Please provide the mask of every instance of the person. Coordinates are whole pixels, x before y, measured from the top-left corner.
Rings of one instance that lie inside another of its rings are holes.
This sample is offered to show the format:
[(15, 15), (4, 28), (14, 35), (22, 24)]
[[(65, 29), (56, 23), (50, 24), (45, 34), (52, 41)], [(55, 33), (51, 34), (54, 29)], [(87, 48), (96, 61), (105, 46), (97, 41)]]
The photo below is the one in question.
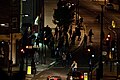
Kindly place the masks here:
[(81, 27), (83, 22), (83, 17), (81, 17), (80, 19)]
[(78, 42), (80, 40), (81, 32), (80, 31), (80, 27), (77, 27), (75, 28), (76, 36), (78, 36)]
[(77, 62), (75, 61), (74, 60), (71, 66), (72, 70), (72, 72), (77, 71)]
[(35, 51), (34, 56), (34, 60), (35, 64), (38, 64), (39, 62), (39, 55), (38, 51)]
[(32, 74), (36, 74), (36, 66), (35, 65), (34, 58), (32, 58), (31, 64)]
[(66, 66), (66, 55), (63, 51), (62, 60), (62, 65), (63, 67)]
[(37, 37), (36, 42), (36, 47), (39, 47), (39, 37)]
[(70, 28), (69, 31), (70, 38), (69, 38), (71, 41), (72, 33), (72, 28)]
[(60, 28), (58, 32), (59, 34), (59, 38), (61, 38), (62, 34), (62, 30)]
[(87, 37), (85, 33), (84, 38), (84, 48), (86, 48), (87, 44)]
[(92, 30), (91, 28), (88, 35), (89, 37), (89, 42), (92, 42), (92, 36), (94, 35), (92, 31)]
[(58, 30), (57, 25), (55, 29), (55, 34), (54, 35), (57, 41), (58, 35)]
[(66, 56), (67, 64), (69, 66), (71, 64), (72, 56), (71, 52), (68, 52)]
[(100, 20), (100, 16), (99, 13), (96, 17), (96, 18), (99, 24)]
[(76, 38), (76, 34), (74, 30), (73, 33), (71, 40), (71, 44), (73, 44), (74, 46)]

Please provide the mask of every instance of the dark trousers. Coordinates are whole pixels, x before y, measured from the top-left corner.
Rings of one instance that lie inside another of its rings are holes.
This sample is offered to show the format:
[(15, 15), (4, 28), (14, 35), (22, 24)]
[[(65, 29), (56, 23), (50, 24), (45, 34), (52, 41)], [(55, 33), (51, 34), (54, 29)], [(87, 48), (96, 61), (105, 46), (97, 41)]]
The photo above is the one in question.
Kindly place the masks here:
[(63, 60), (62, 62), (62, 66), (66, 66), (66, 60)]

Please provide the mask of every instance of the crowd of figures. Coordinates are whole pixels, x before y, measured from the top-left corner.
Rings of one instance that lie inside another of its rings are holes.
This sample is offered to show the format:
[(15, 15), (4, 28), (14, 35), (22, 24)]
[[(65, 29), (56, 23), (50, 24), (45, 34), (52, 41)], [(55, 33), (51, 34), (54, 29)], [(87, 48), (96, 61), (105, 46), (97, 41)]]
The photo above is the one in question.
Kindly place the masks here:
[[(42, 43), (48, 47), (51, 51), (51, 57), (56, 58), (56, 60), (60, 59), (63, 60), (63, 65), (65, 65), (65, 61), (67, 60), (68, 64), (69, 64), (71, 57), (70, 53), (67, 52), (69, 51), (67, 51), (70, 45), (73, 44), (71, 45), (75, 44), (76, 38), (78, 35), (78, 39), (76, 40), (80, 41), (81, 34), (80, 29), (79, 27), (76, 27), (74, 32), (72, 29), (72, 26), (70, 26), (70, 27), (66, 32), (65, 29), (57, 26), (55, 29), (55, 32), (53, 33), (51, 28), (47, 25), (42, 32), (37, 35), (39, 36), (33, 37), (32, 43), (34, 44), (35, 42), (36, 44), (35, 43), (36, 47), (40, 47), (40, 43)], [(34, 56), (34, 60), (37, 65), (39, 61), (40, 60), (38, 56), (39, 56), (39, 51), (37, 50), (33, 52), (35, 53)]]
[[(55, 28), (55, 32), (53, 33), (51, 28), (47, 25), (44, 29), (43, 32), (38, 35), (34, 41), (36, 42), (36, 46), (40, 47), (38, 46), (40, 46), (39, 43), (42, 43), (42, 39), (45, 46), (46, 44), (47, 46), (51, 51), (51, 57), (56, 59), (58, 62), (59, 60), (62, 61), (62, 66), (66, 66), (71, 64), (72, 62), (72, 55), (68, 50), (68, 49), (70, 45), (75, 45), (76, 40), (77, 41), (80, 41), (81, 39), (81, 32), (80, 27), (76, 26), (74, 31), (72, 26), (68, 27), (70, 28), (66, 31), (63, 30), (65, 29), (57, 26)], [(39, 61), (39, 52), (37, 51), (35, 51), (34, 58), (35, 63), (37, 64)], [(92, 42), (92, 36), (94, 35), (92, 31), (92, 30), (91, 28), (88, 34), (89, 40), (89, 42)], [(87, 36), (85, 33), (84, 38), (84, 46), (87, 46)], [(40, 36), (44, 35), (43, 36), (43, 37)], [(45, 39), (46, 37), (46, 41)]]

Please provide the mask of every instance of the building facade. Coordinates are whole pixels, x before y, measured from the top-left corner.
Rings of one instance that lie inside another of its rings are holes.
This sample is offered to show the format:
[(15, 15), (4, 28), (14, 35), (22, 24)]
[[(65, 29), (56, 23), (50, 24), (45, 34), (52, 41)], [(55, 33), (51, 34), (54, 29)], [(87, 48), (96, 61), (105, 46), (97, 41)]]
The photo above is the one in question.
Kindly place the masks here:
[[(4, 64), (8, 64), (8, 60), (12, 60), (13, 62), (13, 64), (17, 64), (19, 62), (17, 62), (19, 58), (19, 53), (18, 53), (19, 51), (17, 50), (19, 46), (17, 42), (20, 41), (23, 35), (24, 31), (25, 28), (26, 30), (26, 28), (34, 26), (34, 22), (36, 18), (36, 17), (41, 15), (41, 24), (38, 26), (43, 26), (44, 22), (44, 16), (43, 18), (44, 13), (43, 0), (0, 0), (0, 10), (1, 8), (0, 13), (0, 43), (1, 41), (0, 45), (3, 42), (7, 43), (8, 51), (5, 50), (3, 51), (2, 47), (0, 47), (1, 51), (0, 49), (0, 56), (3, 55), (2, 51), (3, 53), (4, 51), (4, 57), (0, 57), (0, 61), (3, 61), (4, 60)], [(0, 63), (1, 66), (3, 63)], [(12, 47), (11, 45), (12, 43)], [(5, 56), (6, 55), (8, 56)]]
[[(8, 60), (13, 59), (13, 60), (15, 64), (16, 52), (16, 40), (21, 38), (20, 30), (19, 26), (20, 20), (19, 13), (20, 15), (20, 4), (19, 0), (1, 0), (0, 3), (0, 10), (1, 8), (0, 13), (0, 45), (3, 45), (1, 46), (0, 47), (0, 60), (1, 60), (0, 62), (4, 62), (0, 64), (0, 65), (4, 65), (7, 66), (8, 64)], [(11, 49), (10, 51), (10, 47), (12, 47)], [(13, 44), (12, 45), (12, 46), (9, 45)], [(11, 57), (12, 56), (14, 57)]]

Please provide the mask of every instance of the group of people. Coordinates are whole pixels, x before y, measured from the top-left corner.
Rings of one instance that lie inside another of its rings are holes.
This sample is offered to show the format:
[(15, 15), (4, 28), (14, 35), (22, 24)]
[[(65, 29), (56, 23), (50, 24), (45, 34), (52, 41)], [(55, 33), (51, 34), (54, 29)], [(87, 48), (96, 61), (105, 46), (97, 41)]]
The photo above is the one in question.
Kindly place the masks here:
[(72, 34), (72, 32), (71, 27), (69, 31), (70, 39), (72, 44), (75, 44), (76, 37), (78, 37), (77, 41), (78, 40), (79, 42), (81, 38), (81, 34), (80, 27), (76, 26), (75, 28), (75, 32), (74, 30)]
[[(81, 34), (80, 27), (76, 26), (75, 29), (75, 31), (72, 30), (72, 26), (68, 29), (69, 31), (65, 34), (66, 33), (62, 32), (62, 29), (58, 29), (60, 28), (56, 26), (55, 31), (55, 32), (52, 39), (53, 41), (56, 40), (57, 40), (58, 43), (57, 48), (58, 46), (57, 50), (58, 48), (59, 50), (54, 51), (56, 52), (53, 51), (56, 56), (57, 54), (57, 57), (60, 57), (60, 53), (59, 55), (60, 51), (61, 50), (59, 49), (64, 49), (62, 47), (66, 45), (67, 43), (69, 45), (68, 39), (72, 42), (71, 43), (75, 44), (76, 36), (78, 36), (78, 40), (79, 42), (81, 38)], [(62, 57), (62, 65), (65, 66), (67, 65), (65, 64), (70, 64), (71, 62), (71, 60), (70, 60), (72, 57), (70, 53), (66, 53), (65, 54), (66, 50), (63, 50), (62, 52), (61, 59)], [(92, 30), (91, 28), (88, 34), (89, 38), (89, 42), (92, 42), (92, 36), (94, 35)], [(86, 46), (87, 44), (87, 36), (85, 33), (84, 38), (84, 42)], [(39, 40), (37, 37), (36, 41), (36, 45), (39, 46)], [(69, 37), (68, 38), (68, 33), (69, 33)], [(72, 62), (75, 64), (75, 61)], [(72, 66), (73, 68), (73, 65)], [(76, 69), (76, 66), (75, 67)]]
[[(72, 30), (72, 26), (70, 28), (68, 32), (69, 33), (69, 40), (71, 40), (71, 44), (75, 44), (76, 37), (79, 37), (76, 39), (79, 41), (81, 40), (81, 31), (80, 31), (80, 27), (77, 26), (75, 27), (75, 31)], [(93, 32), (92, 29), (89, 30), (88, 37), (89, 37), (89, 42), (91, 42), (92, 43), (93, 41), (92, 41), (92, 36), (95, 34)], [(59, 34), (59, 37), (61, 33), (60, 29), (59, 31), (57, 27), (55, 28), (55, 33), (54, 35), (56, 39), (58, 39), (58, 34)], [(86, 42), (87, 43), (87, 35), (86, 34), (84, 35), (84, 42)], [(67, 35), (68, 36), (68, 34)], [(68, 38), (68, 37), (67, 37)], [(68, 40), (68, 39), (67, 40)]]
[[(69, 40), (72, 40), (70, 41), (74, 43), (76, 39), (76, 36), (78, 36), (78, 42), (80, 39), (81, 34), (80, 27), (76, 26), (75, 31), (72, 31), (72, 27), (71, 25), (69, 29), (68, 30), (68, 34), (67, 31), (65, 35), (64, 33), (64, 36), (67, 36), (66, 39), (68, 40), (68, 35), (69, 33)], [(59, 37), (60, 38), (62, 34), (62, 30), (57, 27), (55, 28), (55, 32), (54, 36), (57, 41)]]
[(78, 66), (76, 61), (74, 59), (72, 63), (72, 54), (70, 53), (66, 53), (64, 51), (61, 57), (62, 57), (62, 66), (65, 67), (68, 65), (68, 67), (69, 65), (72, 72), (77, 71)]
[(66, 53), (64, 51), (61, 57), (62, 57), (62, 66), (64, 67), (68, 65), (68, 67), (71, 63), (72, 59), (72, 54), (70, 53)]

